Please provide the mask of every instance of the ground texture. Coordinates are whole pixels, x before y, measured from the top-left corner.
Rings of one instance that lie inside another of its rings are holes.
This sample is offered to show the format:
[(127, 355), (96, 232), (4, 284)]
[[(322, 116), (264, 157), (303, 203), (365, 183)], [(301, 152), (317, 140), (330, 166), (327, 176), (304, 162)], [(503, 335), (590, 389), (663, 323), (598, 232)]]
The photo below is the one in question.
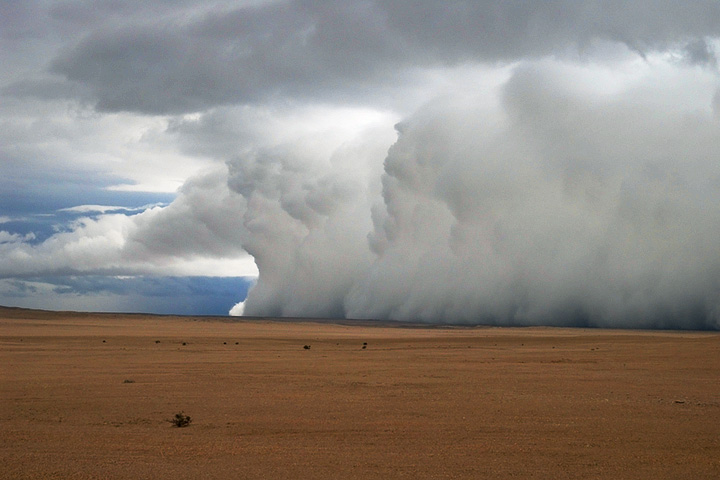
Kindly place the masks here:
[[(234, 322), (217, 319), (61, 313), (0, 309), (0, 479), (228, 479), (232, 478), (365, 479), (381, 478), (720, 479), (720, 333), (652, 332), (535, 328), (405, 328), (313, 322), (296, 323), (261, 320)], [(169, 421), (179, 411), (193, 418), (189, 427), (176, 429)]]

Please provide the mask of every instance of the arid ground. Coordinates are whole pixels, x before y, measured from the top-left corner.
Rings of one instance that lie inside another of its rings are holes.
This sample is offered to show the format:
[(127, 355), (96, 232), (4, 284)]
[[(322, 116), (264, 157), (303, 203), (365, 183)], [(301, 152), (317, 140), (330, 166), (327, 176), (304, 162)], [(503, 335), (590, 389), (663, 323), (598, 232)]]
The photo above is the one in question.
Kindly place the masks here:
[[(0, 478), (114, 479), (255, 478), (339, 479), (352, 478), (499, 478), (720, 479), (720, 335), (716, 332), (653, 332), (544, 328), (410, 328), (304, 322), (43, 312), (0, 308)], [(187, 428), (175, 428), (168, 420), (181, 411), (193, 419)]]

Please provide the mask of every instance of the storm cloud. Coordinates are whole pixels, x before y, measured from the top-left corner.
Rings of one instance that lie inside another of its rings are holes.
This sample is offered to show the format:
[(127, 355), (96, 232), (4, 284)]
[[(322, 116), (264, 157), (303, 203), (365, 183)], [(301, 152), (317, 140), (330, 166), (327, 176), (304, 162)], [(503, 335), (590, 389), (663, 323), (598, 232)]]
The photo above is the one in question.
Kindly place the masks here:
[(10, 283), (32, 278), (87, 277), (101, 289), (103, 276), (258, 276), (247, 297), (240, 291), (232, 312), (249, 315), (324, 316), (452, 323), (720, 329), (720, 254), (715, 240), (720, 232), (720, 81), (717, 58), (720, 41), (720, 3), (708, 0), (683, 4), (663, 0), (627, 2), (553, 0), (545, 2), (270, 1), (124, 2), (90, 1), (1, 3), (1, 67), (0, 147), (3, 202), (0, 276)]
[(408, 82), (408, 72), (425, 68), (439, 68), (471, 62), (507, 62), (589, 48), (597, 41), (618, 42), (642, 54), (692, 39), (688, 52), (694, 59), (706, 55), (698, 39), (720, 34), (720, 6), (712, 0), (679, 4), (670, 0), (625, 2), (555, 0), (547, 2), (491, 1), (416, 2), (396, 1), (315, 1), (275, 2), (226, 10), (193, 10), (184, 15), (163, 15), (158, 22), (146, 23), (137, 18), (93, 31), (62, 52), (52, 63), (52, 71), (88, 89), (96, 97), (98, 110), (161, 113), (200, 111), (219, 105), (261, 102), (280, 97), (351, 102), (358, 97), (379, 97), (390, 82)]
[[(294, 235), (278, 233), (264, 240), (265, 251), (249, 248), (260, 268), (260, 280), (246, 303), (246, 314), (309, 315), (340, 314), (354, 318), (385, 318), (448, 323), (533, 324), (673, 328), (717, 328), (720, 297), (720, 260), (715, 239), (720, 231), (720, 168), (715, 160), (720, 152), (720, 127), (711, 107), (712, 92), (701, 75), (691, 79), (676, 71), (675, 81), (689, 84), (656, 86), (657, 67), (647, 66), (632, 87), (606, 91), (607, 83), (596, 89), (572, 80), (575, 67), (548, 61), (519, 67), (497, 91), (498, 105), (490, 109), (471, 92), (435, 100), (397, 125), (398, 139), (384, 159), (381, 203), (354, 216), (354, 222), (374, 222), (365, 245), (334, 239), (324, 246), (328, 229), (294, 219), (307, 228)], [(332, 262), (330, 278), (308, 270), (324, 261)], [(320, 188), (306, 183), (305, 205)], [(332, 211), (322, 218), (330, 223), (347, 214)], [(343, 251), (343, 260), (332, 261), (335, 247)], [(293, 225), (291, 218), (273, 221), (272, 225)], [(281, 263), (263, 270), (266, 257)], [(320, 294), (333, 285), (335, 296)], [(255, 221), (252, 205), (246, 214)]]

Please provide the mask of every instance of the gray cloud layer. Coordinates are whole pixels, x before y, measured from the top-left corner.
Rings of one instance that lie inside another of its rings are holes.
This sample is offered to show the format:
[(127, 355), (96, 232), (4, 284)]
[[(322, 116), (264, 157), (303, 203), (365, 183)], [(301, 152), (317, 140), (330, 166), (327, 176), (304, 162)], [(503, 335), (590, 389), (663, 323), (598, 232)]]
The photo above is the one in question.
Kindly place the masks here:
[[(135, 18), (92, 31), (53, 60), (53, 71), (90, 90), (100, 110), (163, 113), (199, 111), (218, 105), (265, 101), (288, 96), (312, 99), (351, 101), (360, 97), (381, 95), (388, 84), (406, 78), (408, 70), (456, 65), (468, 62), (507, 61), (585, 49), (598, 39), (622, 43), (642, 53), (677, 43), (693, 41), (689, 51), (693, 59), (703, 59), (702, 37), (720, 34), (720, 4), (712, 0), (683, 3), (664, 1), (623, 2), (556, 0), (545, 2), (503, 1), (404, 2), (406, 1), (311, 1), (283, 2), (226, 10), (193, 12), (184, 16), (164, 14), (151, 23)], [(69, 11), (63, 16), (70, 22), (80, 14)]]

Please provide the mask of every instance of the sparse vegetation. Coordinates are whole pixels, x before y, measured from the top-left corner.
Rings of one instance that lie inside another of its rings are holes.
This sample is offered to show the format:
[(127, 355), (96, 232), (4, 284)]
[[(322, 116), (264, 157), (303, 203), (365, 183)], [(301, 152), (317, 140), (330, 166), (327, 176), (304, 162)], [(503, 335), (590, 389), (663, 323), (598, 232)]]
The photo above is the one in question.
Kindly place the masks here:
[(180, 412), (175, 414), (175, 416), (171, 419), (169, 421), (172, 425), (179, 428), (186, 427), (192, 422), (192, 418), (189, 416), (184, 414), (184, 412)]
[(131, 379), (126, 379), (122, 382), (125, 384), (128, 384), (135, 383), (135, 381)]

